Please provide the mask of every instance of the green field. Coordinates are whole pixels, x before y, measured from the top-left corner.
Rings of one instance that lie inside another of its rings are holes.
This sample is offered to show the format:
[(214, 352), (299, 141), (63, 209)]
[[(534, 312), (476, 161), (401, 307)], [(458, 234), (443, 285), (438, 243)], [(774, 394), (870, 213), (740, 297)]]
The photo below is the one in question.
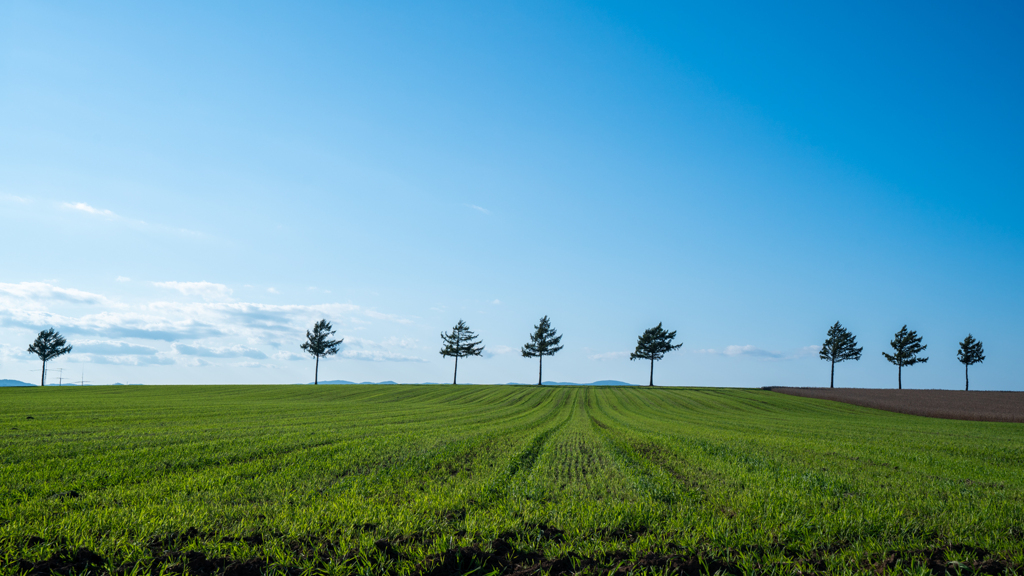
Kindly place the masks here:
[(352, 386), (95, 387), (0, 390), (0, 565), (5, 573), (381, 574), (676, 573), (794, 574), (803, 573), (1024, 573), (1024, 425), (929, 419), (755, 390), (484, 386)]

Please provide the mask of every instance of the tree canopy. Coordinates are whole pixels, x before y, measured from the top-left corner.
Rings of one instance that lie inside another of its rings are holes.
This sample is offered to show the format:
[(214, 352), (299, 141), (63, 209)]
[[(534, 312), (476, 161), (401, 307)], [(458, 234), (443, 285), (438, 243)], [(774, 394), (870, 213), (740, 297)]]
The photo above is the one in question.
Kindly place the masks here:
[(65, 338), (60, 335), (52, 326), (49, 330), (40, 331), (36, 339), (28, 348), (27, 352), (37, 355), (43, 363), (41, 381), (41, 386), (45, 386), (46, 368), (46, 363), (58, 357), (71, 352), (73, 347), (67, 344)]
[(457, 377), (458, 359), (470, 356), (480, 356), (485, 348), (483, 344), (478, 340), (478, 336), (470, 330), (470, 329), (461, 318), (450, 333), (441, 333), (443, 343), (443, 347), (439, 353), (444, 357), (455, 357), (455, 369), (453, 377), (453, 385), (457, 383)]
[(896, 333), (893, 340), (890, 343), (894, 353), (890, 354), (883, 351), (882, 353), (885, 358), (892, 363), (898, 366), (898, 387), (902, 390), (901, 375), (902, 366), (912, 366), (918, 363), (927, 363), (928, 357), (919, 357), (918, 355), (926, 349), (928, 345), (921, 345), (922, 338), (917, 335), (916, 331), (908, 330), (905, 324), (901, 330)]
[(521, 352), (523, 357), (530, 358), (536, 357), (540, 359), (538, 386), (542, 384), (542, 370), (543, 356), (550, 356), (560, 351), (563, 347), (560, 343), (562, 336), (558, 334), (556, 330), (551, 327), (549, 318), (546, 315), (541, 319), (539, 324), (534, 326), (535, 331), (530, 336), (530, 341), (522, 347)]
[(827, 332), (827, 338), (820, 350), (819, 357), (824, 360), (831, 362), (831, 368), (830, 388), (834, 388), (834, 372), (836, 363), (848, 360), (860, 360), (863, 347), (857, 347), (856, 337), (837, 321)]
[(323, 319), (315, 324), (312, 331), (307, 330), (306, 335), (307, 340), (301, 345), (301, 349), (308, 353), (316, 359), (315, 378), (314, 385), (318, 384), (318, 364), (321, 357), (336, 355), (345, 338), (338, 340), (331, 340), (331, 336), (335, 334), (331, 323)]
[(974, 364), (983, 362), (985, 358), (982, 342), (975, 339), (972, 334), (969, 334), (960, 344), (960, 348), (957, 353), (957, 359), (965, 365), (965, 390), (969, 390), (969, 382), (968, 367)]
[(654, 361), (662, 359), (666, 353), (680, 348), (683, 343), (673, 345), (672, 342), (676, 336), (677, 332), (664, 330), (660, 321), (657, 326), (646, 330), (639, 336), (635, 351), (630, 354), (630, 361), (639, 359), (650, 360), (651, 364), (649, 386), (653, 386), (653, 373)]

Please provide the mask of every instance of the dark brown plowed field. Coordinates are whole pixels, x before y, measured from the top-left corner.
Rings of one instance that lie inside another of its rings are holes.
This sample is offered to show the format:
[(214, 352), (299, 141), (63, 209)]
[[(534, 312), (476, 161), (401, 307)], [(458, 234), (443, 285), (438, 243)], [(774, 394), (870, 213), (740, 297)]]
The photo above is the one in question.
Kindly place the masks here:
[(798, 396), (837, 401), (865, 407), (914, 415), (952, 419), (999, 422), (1024, 422), (1024, 392), (924, 390), (857, 389), (851, 388), (804, 388), (772, 387), (772, 391)]

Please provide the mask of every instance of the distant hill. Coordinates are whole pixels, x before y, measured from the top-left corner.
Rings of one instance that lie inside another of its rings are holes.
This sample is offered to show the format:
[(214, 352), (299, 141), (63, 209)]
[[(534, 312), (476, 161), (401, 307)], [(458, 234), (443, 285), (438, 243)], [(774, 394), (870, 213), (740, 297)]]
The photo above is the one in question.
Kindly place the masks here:
[(20, 381), (8, 379), (2, 379), (0, 382), (0, 387), (31, 387), (35, 385)]

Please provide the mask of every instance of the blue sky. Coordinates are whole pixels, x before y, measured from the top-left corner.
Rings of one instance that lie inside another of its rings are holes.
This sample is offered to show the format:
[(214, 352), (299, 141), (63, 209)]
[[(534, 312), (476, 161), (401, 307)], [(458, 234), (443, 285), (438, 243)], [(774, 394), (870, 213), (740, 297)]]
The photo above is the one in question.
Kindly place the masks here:
[(220, 383), (310, 381), (313, 363), (298, 350), (306, 328), (325, 316), (346, 340), (341, 356), (320, 364), (323, 379), (447, 381), (452, 361), (439, 357), (440, 333), (464, 318), (487, 344), (487, 357), (460, 362), (460, 381), (531, 382), (537, 365), (517, 352), (545, 313), (564, 335), (565, 350), (545, 363), (545, 379), (584, 382), (611, 378), (644, 384), (648, 366), (627, 360), (640, 332), (662, 321), (685, 345), (656, 366), (656, 384), (719, 386), (816, 385), (827, 383), (828, 367), (815, 353), (831, 323), (841, 320), (864, 345), (864, 359), (837, 368), (837, 385), (895, 387), (896, 371), (880, 354), (904, 323), (922, 335), (932, 361), (903, 374), (908, 388), (959, 388), (964, 380), (956, 345), (969, 331), (984, 342), (989, 359), (972, 370), (972, 388), (1020, 389), (1024, 185), (1024, 15), (1019, 4), (862, 3), (832, 4), (447, 3), (187, 4), (7, 2), (0, 9), (0, 378), (37, 380), (39, 364), (25, 352), (36, 331), (55, 325), (76, 347), (55, 365), (93, 382)]

